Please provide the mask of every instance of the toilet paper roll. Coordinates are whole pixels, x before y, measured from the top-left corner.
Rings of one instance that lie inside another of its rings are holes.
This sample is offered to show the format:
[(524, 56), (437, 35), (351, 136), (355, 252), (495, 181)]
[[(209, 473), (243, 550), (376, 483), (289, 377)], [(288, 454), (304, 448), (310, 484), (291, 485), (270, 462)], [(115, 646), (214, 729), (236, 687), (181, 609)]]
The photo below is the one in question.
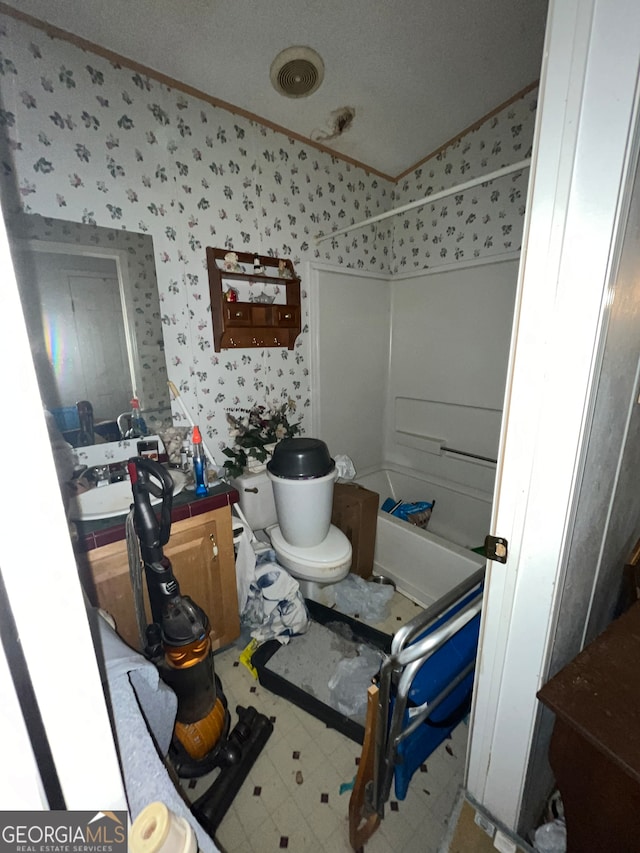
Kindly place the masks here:
[(133, 823), (129, 840), (129, 849), (135, 853), (197, 853), (197, 843), (195, 835), (190, 825), (184, 818), (176, 816), (164, 803), (154, 802), (145, 807)]

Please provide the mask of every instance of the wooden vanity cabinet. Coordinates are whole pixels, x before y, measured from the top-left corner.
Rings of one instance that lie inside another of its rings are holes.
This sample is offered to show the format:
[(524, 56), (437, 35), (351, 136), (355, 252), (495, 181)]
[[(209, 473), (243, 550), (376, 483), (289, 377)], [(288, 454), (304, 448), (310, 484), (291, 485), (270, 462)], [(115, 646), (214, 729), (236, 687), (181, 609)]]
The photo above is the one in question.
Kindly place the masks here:
[[(225, 506), (220, 508), (176, 522), (172, 525), (170, 541), (164, 548), (164, 553), (170, 560), (182, 593), (190, 596), (208, 615), (211, 625), (211, 639), (214, 650), (236, 641), (240, 633), (231, 515), (230, 508)], [(91, 603), (109, 612), (115, 620), (117, 633), (132, 647), (141, 651), (135, 616), (129, 572), (126, 539), (85, 552), (78, 556), (81, 577)], [(150, 612), (145, 580), (143, 576), (143, 586), (147, 616)]]
[[(282, 259), (237, 252), (238, 262), (249, 268), (248, 272), (228, 272), (221, 267), (228, 250), (208, 247), (206, 251), (209, 281), (215, 352), (230, 348), (281, 347), (294, 348), (295, 341), (301, 331), (301, 310), (300, 283), (290, 259)], [(240, 282), (251, 282), (266, 286), (272, 290), (276, 285), (285, 290), (286, 304), (237, 301), (226, 301), (225, 292)], [(266, 271), (262, 274), (253, 273), (252, 269), (255, 256)], [(279, 275), (279, 263), (283, 263), (290, 277), (286, 278)]]

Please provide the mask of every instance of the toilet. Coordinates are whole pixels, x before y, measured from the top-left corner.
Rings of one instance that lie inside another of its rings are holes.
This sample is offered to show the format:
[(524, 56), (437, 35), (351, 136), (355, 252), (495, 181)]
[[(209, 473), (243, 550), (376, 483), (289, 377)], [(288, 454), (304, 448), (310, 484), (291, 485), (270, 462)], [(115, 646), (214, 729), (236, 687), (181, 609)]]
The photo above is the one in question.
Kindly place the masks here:
[(337, 474), (335, 466), (323, 441), (310, 438), (284, 439), (277, 444), (266, 471), (244, 474), (232, 481), (239, 494), (240, 509), (256, 535), (272, 547), (279, 563), (298, 581), (303, 596), (326, 604), (323, 590), (329, 585), (343, 580), (350, 571), (352, 554), (351, 544), (345, 534), (331, 523), (333, 487)]

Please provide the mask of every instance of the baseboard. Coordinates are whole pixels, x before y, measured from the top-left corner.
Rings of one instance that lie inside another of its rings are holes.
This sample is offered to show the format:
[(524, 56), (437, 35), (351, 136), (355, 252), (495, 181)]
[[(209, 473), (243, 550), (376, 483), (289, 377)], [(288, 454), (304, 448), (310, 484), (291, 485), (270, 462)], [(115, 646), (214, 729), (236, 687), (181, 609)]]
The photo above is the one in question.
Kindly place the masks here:
[(535, 853), (534, 849), (524, 840), (502, 825), (469, 797), (463, 788), (459, 794), (451, 816), (449, 829), (437, 853), (493, 853), (497, 850), (503, 853)]

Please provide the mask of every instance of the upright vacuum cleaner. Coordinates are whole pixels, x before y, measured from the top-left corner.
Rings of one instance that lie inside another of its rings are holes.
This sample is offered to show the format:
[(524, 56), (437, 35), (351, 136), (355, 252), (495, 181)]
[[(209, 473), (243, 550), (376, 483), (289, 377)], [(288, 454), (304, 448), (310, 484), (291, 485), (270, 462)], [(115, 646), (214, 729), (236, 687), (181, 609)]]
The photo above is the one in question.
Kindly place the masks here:
[[(213, 835), (247, 775), (273, 730), (271, 721), (252, 707), (236, 709), (239, 721), (230, 733), (230, 716), (221, 683), (215, 673), (208, 615), (188, 596), (182, 594), (169, 560), (162, 550), (170, 538), (173, 481), (168, 471), (151, 458), (133, 457), (128, 463), (133, 495), (133, 525), (141, 548), (137, 571), (143, 563), (149, 597), (152, 622), (146, 626), (145, 654), (158, 667), (161, 677), (175, 691), (178, 701), (177, 715), (169, 758), (181, 778), (196, 778), (220, 767), (220, 772), (210, 787), (191, 807), (192, 813), (209, 834)], [(141, 596), (135, 592), (142, 587), (133, 578), (133, 586), (139, 625), (146, 621)], [(150, 496), (161, 498), (160, 519), (155, 515)]]

